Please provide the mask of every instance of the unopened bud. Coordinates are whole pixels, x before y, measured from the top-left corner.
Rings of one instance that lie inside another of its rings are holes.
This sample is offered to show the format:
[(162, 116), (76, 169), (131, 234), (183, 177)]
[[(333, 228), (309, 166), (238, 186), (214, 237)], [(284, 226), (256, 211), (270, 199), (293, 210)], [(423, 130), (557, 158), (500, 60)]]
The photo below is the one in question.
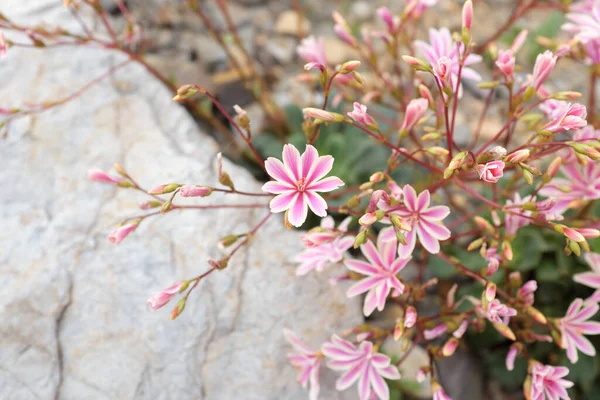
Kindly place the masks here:
[(540, 311), (533, 307), (529, 305), (526, 309), (527, 314), (528, 314), (534, 318), (535, 320), (541, 324), (545, 324), (547, 323), (547, 319), (546, 318)]
[(126, 172), (124, 167), (119, 163), (115, 163), (114, 166), (114, 168), (118, 174), (119, 173), (122, 176), (126, 177), (128, 176)]
[(164, 184), (155, 187), (149, 190), (147, 194), (155, 195), (162, 194), (166, 194), (174, 192), (177, 189), (183, 185), (180, 184)]
[(402, 58), (407, 64), (419, 71), (433, 72), (433, 71), (430, 65), (426, 62), (420, 59), (411, 56), (405, 55), (403, 55)]
[(426, 150), (427, 153), (437, 156), (447, 156), (449, 153), (449, 151), (445, 148), (439, 146), (436, 146), (428, 148)]
[(354, 246), (353, 246), (355, 249), (362, 245), (366, 243), (368, 239), (368, 230), (366, 229), (357, 234), (356, 238), (355, 236)]
[(500, 85), (500, 82), (498, 81), (488, 81), (484, 82), (481, 82), (477, 84), (478, 88), (485, 89), (491, 89), (496, 87)]
[(248, 130), (250, 126), (250, 121), (246, 111), (236, 104), (233, 107), (236, 114), (235, 120), (240, 127), (246, 130)]
[(208, 260), (209, 265), (214, 269), (216, 269), (220, 270), (224, 269), (228, 266), (229, 258), (230, 257), (226, 257), (224, 258), (219, 260), (209, 259)]
[(402, 319), (399, 318), (396, 323), (394, 330), (393, 336), (395, 341), (398, 341), (402, 336), (404, 332), (404, 324), (402, 320)]
[(226, 248), (234, 244), (240, 237), (240, 235), (228, 235), (224, 237), (218, 242), (218, 247), (222, 249)]
[(568, 250), (573, 253), (577, 256), (580, 256), (581, 254), (581, 249), (580, 245), (576, 242), (572, 240), (567, 240), (567, 242)]
[(513, 331), (506, 325), (502, 323), (496, 322), (492, 323), (495, 329), (501, 334), (508, 339), (514, 341), (516, 340), (516, 337)]
[(530, 154), (530, 150), (528, 149), (521, 149), (509, 154), (505, 158), (505, 162), (515, 163), (515, 164), (523, 162), (529, 158)]
[(478, 216), (476, 216), (475, 218), (474, 216), (474, 221), (480, 229), (484, 231), (489, 233), (493, 233), (494, 229), (492, 225), (487, 220), (482, 217)]
[(496, 284), (492, 282), (488, 282), (485, 289), (484, 294), (485, 297), (488, 302), (492, 302), (495, 299), (496, 295)]
[(358, 68), (361, 64), (361, 62), (356, 60), (351, 60), (353, 61), (349, 61), (342, 64), (338, 72), (343, 75), (347, 74), (353, 71)]
[(562, 91), (564, 92), (559, 92), (551, 96), (553, 98), (559, 100), (574, 100), (579, 98), (583, 95), (581, 93), (572, 91)]
[(459, 343), (459, 339), (455, 338), (456, 337), (452, 337), (443, 345), (442, 350), (442, 354), (444, 357), (448, 357), (454, 354), (455, 351)]
[(200, 89), (194, 86), (194, 85), (187, 84), (182, 86), (177, 90), (177, 95), (172, 99), (175, 101), (182, 101), (191, 97), (197, 93), (199, 92), (201, 93), (205, 93), (205, 89)]
[(383, 172), (376, 172), (370, 176), (369, 181), (373, 183), (377, 183), (381, 182), (384, 178), (385, 176)]
[(485, 240), (485, 238), (481, 237), (479, 238), (474, 240), (468, 245), (467, 250), (467, 251), (471, 251), (480, 248), (483, 244)]
[(174, 308), (171, 313), (170, 319), (173, 320), (177, 318), (184, 310), (185, 309), (186, 301), (185, 297), (179, 300)]
[(512, 246), (507, 240), (503, 241), (501, 247), (503, 254), (504, 258), (509, 261), (511, 261), (513, 258), (513, 253)]

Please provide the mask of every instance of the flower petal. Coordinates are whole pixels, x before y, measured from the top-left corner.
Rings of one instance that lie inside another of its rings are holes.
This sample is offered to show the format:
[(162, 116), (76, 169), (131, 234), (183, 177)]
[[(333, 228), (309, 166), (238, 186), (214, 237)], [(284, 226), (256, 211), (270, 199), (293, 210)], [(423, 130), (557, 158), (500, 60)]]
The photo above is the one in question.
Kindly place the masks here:
[(321, 179), (327, 175), (331, 170), (333, 166), (334, 160), (332, 156), (327, 155), (325, 156), (318, 157), (316, 161), (312, 164), (306, 175), (307, 182), (312, 182), (317, 181)]
[(368, 291), (378, 284), (383, 278), (379, 276), (373, 276), (361, 280), (349, 288), (347, 292), (347, 297), (353, 297)]
[(429, 207), (430, 203), (430, 195), (429, 190), (425, 190), (418, 195), (417, 202), (417, 207), (418, 211), (425, 210)]
[(266, 183), (262, 186), (262, 190), (271, 193), (275, 194), (279, 194), (284, 193), (288, 191), (296, 191), (296, 188), (292, 185), (286, 182), (280, 181), (270, 181)]
[(371, 386), (378, 397), (382, 400), (389, 400), (390, 392), (389, 394), (389, 389), (387, 385), (383, 379), (378, 373), (378, 372), (372, 364), (369, 369), (369, 379)]
[(407, 244), (405, 245), (399, 244), (398, 249), (398, 254), (400, 259), (405, 259), (409, 258), (414, 250), (416, 243), (416, 237), (417, 229), (413, 229), (413, 230), (404, 234), (407, 240)]
[(278, 181), (287, 183), (295, 187), (297, 180), (294, 180), (293, 176), (289, 170), (285, 166), (281, 161), (273, 157), (269, 157), (265, 162), (265, 168), (268, 175)]
[(442, 220), (447, 217), (450, 213), (450, 208), (446, 206), (434, 206), (420, 212), (420, 216), (424, 219), (431, 220)]
[(380, 271), (379, 269), (370, 264), (363, 261), (351, 259), (344, 262), (345, 266), (352, 271), (359, 273), (366, 276), (377, 275)]
[(314, 181), (309, 183), (306, 189), (312, 191), (325, 192), (329, 192), (334, 190), (341, 186), (345, 184), (340, 178), (332, 176), (333, 177), (328, 177), (318, 181)]
[(270, 201), (269, 205), (272, 213), (278, 213), (289, 209), (294, 205), (299, 194), (295, 191), (291, 191), (286, 193), (280, 194), (275, 197)]
[(349, 370), (337, 380), (336, 385), (336, 390), (341, 391), (347, 389), (359, 379), (362, 368), (362, 363), (357, 363), (354, 367)]
[(312, 191), (305, 191), (304, 196), (310, 209), (318, 216), (323, 217), (327, 216), (327, 204), (325, 200), (318, 194)]
[(404, 188), (403, 190), (404, 198), (404, 202), (407, 208), (411, 211), (416, 211), (418, 210), (417, 201), (417, 195), (413, 187), (412, 186), (407, 184)]
[(291, 224), (296, 227), (300, 227), (305, 221), (307, 216), (308, 206), (306, 199), (303, 193), (298, 192), (294, 199), (294, 201), (290, 208), (289, 207), (288, 219)]
[(283, 150), (283, 157), (282, 157), (284, 165), (289, 169), (291, 173), (293, 178), (297, 181), (302, 177), (302, 168), (301, 157), (299, 152), (297, 148), (291, 144), (285, 144)]
[(587, 272), (583, 273), (580, 273), (573, 275), (573, 281), (592, 288), (600, 289), (600, 273), (596, 272)]
[(440, 245), (438, 240), (425, 229), (422, 228), (421, 223), (416, 227), (421, 245), (430, 253), (433, 254), (437, 254), (440, 250)]

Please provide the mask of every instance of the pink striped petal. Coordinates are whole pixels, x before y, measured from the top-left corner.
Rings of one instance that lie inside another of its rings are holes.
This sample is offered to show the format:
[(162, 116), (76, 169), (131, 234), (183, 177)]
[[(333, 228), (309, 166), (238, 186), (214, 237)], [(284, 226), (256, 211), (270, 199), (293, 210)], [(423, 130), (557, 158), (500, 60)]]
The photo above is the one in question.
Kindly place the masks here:
[(293, 176), (289, 170), (285, 166), (281, 161), (273, 157), (269, 157), (265, 162), (265, 167), (268, 174), (273, 178), (278, 181), (284, 182), (294, 186), (296, 186), (296, 180), (293, 179)]
[(563, 341), (563, 346), (567, 346), (566, 347), (567, 358), (572, 362), (570, 363), (575, 363), (578, 361), (578, 357), (577, 350), (575, 343), (572, 338), (568, 333), (564, 332)]
[(278, 213), (286, 210), (292, 207), (296, 203), (296, 199), (299, 195), (299, 193), (294, 191), (292, 192), (284, 193), (276, 196), (270, 201), (269, 205), (272, 213)]
[(389, 394), (389, 389), (387, 385), (383, 379), (372, 365), (369, 369), (369, 380), (373, 390), (381, 400), (389, 400), (390, 392)]
[(407, 241), (406, 245), (399, 244), (398, 249), (398, 254), (400, 259), (405, 259), (410, 258), (412, 253), (414, 250), (416, 243), (416, 236), (417, 230), (413, 229), (412, 231), (405, 233)]
[[(390, 268), (396, 257), (397, 249), (397, 241), (394, 233), (394, 240), (386, 240), (385, 241), (386, 237), (380, 239), (378, 236), (377, 244), (383, 263), (384, 261), (383, 267)], [(387, 228), (390, 229), (394, 228)]]
[(404, 198), (404, 202), (409, 211), (416, 211), (418, 210), (417, 201), (417, 195), (413, 187), (412, 186), (407, 184), (405, 186), (403, 190)]
[(314, 354), (314, 351), (309, 348), (295, 333), (288, 329), (284, 328), (283, 333), (286, 340), (298, 351), (302, 353), (307, 355)]
[(372, 355), (371, 363), (378, 369), (383, 368), (384, 368), (390, 365), (390, 358), (380, 353), (376, 353)]
[(578, 349), (583, 353), (590, 356), (594, 356), (596, 353), (595, 349), (593, 345), (585, 336), (581, 335), (572, 335), (571, 338), (575, 343)]
[(332, 156), (327, 155), (316, 158), (318, 159), (312, 164), (311, 168), (306, 175), (307, 182), (314, 182), (319, 180), (326, 176), (331, 170), (333, 166), (334, 160)]
[(384, 378), (391, 380), (397, 380), (401, 377), (397, 367), (393, 365), (389, 365), (388, 367), (382, 368), (378, 370), (379, 374)]
[(425, 229), (422, 228), (420, 223), (415, 230), (417, 230), (420, 242), (425, 249), (432, 254), (437, 254), (440, 250), (440, 245), (437, 239), (433, 236)]
[(296, 188), (290, 184), (286, 182), (278, 181), (269, 181), (271, 182), (267, 182), (262, 186), (262, 190), (271, 193), (275, 194), (279, 194), (284, 193), (290, 191), (296, 191)]
[(396, 274), (405, 267), (412, 257), (410, 257), (403, 259), (399, 258), (394, 261), (391, 266), (390, 270), (395, 274)]
[(373, 276), (368, 278), (363, 279), (356, 283), (348, 289), (347, 293), (347, 297), (353, 297), (368, 291), (378, 284), (383, 278), (379, 276)]
[(425, 220), (421, 220), (418, 224), (420, 228), (424, 228), (430, 235), (434, 237), (438, 240), (444, 240), (448, 239), (451, 235), (451, 231), (440, 222), (430, 222)]
[(282, 157), (284, 165), (290, 170), (292, 175), (297, 182), (302, 176), (302, 170), (301, 157), (299, 152), (296, 147), (290, 144), (285, 144), (283, 150), (283, 157)]
[(369, 381), (369, 371), (372, 367), (368, 363), (364, 363), (364, 366), (362, 370), (359, 378), (358, 387), (359, 396), (361, 400), (370, 400), (370, 396), (371, 392)]
[(309, 172), (319, 157), (318, 152), (314, 146), (310, 145), (306, 145), (305, 150), (301, 157), (301, 162), (302, 168), (301, 166), (302, 175), (309, 181), (308, 174), (309, 176)]
[[(328, 368), (329, 368), (336, 371), (346, 371), (354, 366), (358, 361), (359, 360), (363, 358), (363, 357), (362, 353), (361, 355), (353, 359), (348, 361), (344, 360), (338, 360), (338, 359), (330, 361), (327, 364)], [(328, 354), (327, 357), (331, 357)]]
[(304, 191), (304, 195), (308, 205), (310, 208), (317, 216), (324, 217), (328, 214), (326, 211), (328, 206), (325, 200), (319, 195), (312, 191)]
[(346, 260), (344, 263), (346, 267), (352, 271), (368, 276), (373, 275), (377, 275), (380, 271), (379, 269), (370, 264), (363, 261), (357, 260)]
[(572, 321), (575, 322), (583, 321), (588, 319), (597, 313), (600, 307), (598, 304), (592, 303), (586, 302), (588, 303), (584, 303), (583, 308), (578, 312), (576, 316)]
[(329, 192), (334, 190), (339, 187), (344, 185), (343, 181), (337, 177), (328, 177), (318, 181), (314, 181), (309, 183), (306, 189), (308, 190), (322, 192)]
[(379, 242), (397, 241), (393, 226), (381, 230), (378, 236), (378, 246), (380, 246)]
[(300, 227), (305, 221), (307, 216), (308, 209), (308, 205), (306, 200), (304, 194), (299, 192), (295, 198), (293, 203), (289, 209), (288, 217), (289, 223), (296, 227)]
[(574, 315), (581, 307), (583, 304), (583, 300), (578, 298), (572, 302), (568, 308), (567, 313), (566, 311), (566, 316), (570, 317)]
[(321, 361), (317, 361), (311, 369), (310, 383), (309, 400), (317, 400), (319, 395), (320, 388), (319, 381), (319, 373)]
[(372, 265), (379, 267), (385, 265), (383, 260), (380, 255), (378, 250), (375, 246), (372, 241), (368, 240), (367, 243), (360, 246), (361, 251), (363, 254)]
[(449, 207), (445, 206), (434, 206), (420, 212), (420, 216), (424, 219), (429, 221), (442, 220), (447, 217), (450, 213)]
[(600, 272), (600, 254), (598, 253), (589, 252), (587, 253), (586, 253), (584, 258), (592, 270), (597, 271), (595, 272)]
[(587, 272), (583, 273), (580, 273), (573, 275), (573, 280), (578, 283), (582, 284), (595, 289), (600, 289), (600, 273), (596, 272)]
[(336, 385), (336, 389), (340, 391), (345, 390), (353, 384), (359, 379), (363, 364), (359, 363), (349, 370), (337, 380)]
[(430, 203), (430, 195), (429, 190), (425, 190), (418, 195), (417, 202), (417, 207), (418, 211), (425, 210), (429, 207)]
[(593, 321), (589, 321), (587, 322), (583, 322), (575, 324), (573, 324), (573, 327), (582, 332), (583, 334), (588, 335), (596, 335), (600, 334), (600, 322)]
[(375, 290), (375, 295), (377, 299), (377, 308), (380, 312), (384, 309), (387, 297), (389, 295), (390, 289), (391, 289), (387, 278), (383, 280), (382, 284), (376, 287)]
[(372, 288), (367, 294), (364, 301), (363, 308), (363, 314), (367, 317), (371, 315), (377, 306), (377, 300), (376, 291)]

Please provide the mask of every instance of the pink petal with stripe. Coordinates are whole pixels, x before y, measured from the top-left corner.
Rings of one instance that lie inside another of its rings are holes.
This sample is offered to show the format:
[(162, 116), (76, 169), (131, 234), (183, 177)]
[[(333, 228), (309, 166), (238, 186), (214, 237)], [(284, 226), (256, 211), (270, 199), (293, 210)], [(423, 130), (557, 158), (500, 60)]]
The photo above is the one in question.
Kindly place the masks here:
[(595, 289), (600, 289), (600, 273), (596, 272), (587, 272), (583, 273), (580, 273), (573, 275), (573, 280), (578, 283), (582, 284)]
[(378, 373), (373, 365), (369, 369), (369, 379), (371, 386), (373, 390), (381, 400), (389, 400), (390, 392), (389, 394), (389, 389), (387, 385), (383, 379)]
[(302, 175), (308, 180), (309, 180), (308, 176), (311, 169), (319, 157), (318, 152), (314, 146), (310, 145), (306, 145), (305, 150), (301, 157), (301, 165)]
[(379, 276), (373, 276), (368, 278), (363, 279), (356, 283), (348, 289), (347, 293), (347, 297), (353, 297), (368, 291), (377, 285), (383, 278)]
[(379, 374), (384, 378), (391, 380), (397, 380), (401, 377), (399, 372), (396, 366), (390, 365), (390, 366), (383, 368), (379, 369)]
[(418, 210), (417, 205), (417, 195), (413, 187), (412, 186), (407, 184), (405, 186), (403, 190), (404, 198), (404, 202), (408, 210), (412, 211), (416, 211)]
[(430, 194), (428, 190), (425, 190), (418, 195), (417, 202), (417, 209), (420, 210), (425, 210), (429, 207), (430, 203)]
[(307, 203), (310, 208), (317, 216), (324, 217), (327, 215), (327, 204), (325, 200), (319, 195), (312, 191), (304, 191), (304, 198), (306, 199)]
[(372, 241), (368, 240), (366, 243), (360, 246), (361, 251), (370, 263), (376, 266), (380, 267), (384, 265), (384, 262), (380, 255), (378, 250), (375, 246)]
[(433, 236), (425, 229), (423, 229), (420, 224), (417, 229), (420, 242), (427, 251), (432, 254), (437, 254), (440, 250), (440, 245), (438, 240)]
[(307, 181), (310, 182), (318, 181), (327, 175), (331, 170), (333, 166), (334, 160), (332, 156), (326, 155), (327, 156), (322, 156), (317, 159), (312, 165), (306, 176)]
[(416, 236), (417, 230), (413, 228), (413, 230), (404, 234), (407, 240), (407, 244), (405, 245), (399, 244), (398, 248), (398, 252), (399, 258), (404, 259), (410, 258), (414, 250), (416, 243)]
[(296, 188), (290, 184), (286, 182), (278, 181), (269, 181), (271, 182), (267, 182), (262, 186), (262, 190), (271, 193), (275, 194), (279, 194), (284, 193), (290, 191), (296, 191)]
[(364, 365), (359, 378), (358, 386), (359, 396), (361, 400), (370, 400), (371, 388), (370, 390), (369, 371), (372, 368), (367, 361)]
[(359, 363), (349, 370), (337, 380), (336, 385), (336, 389), (340, 391), (344, 390), (348, 388), (358, 380), (362, 369), (362, 365), (363, 364)]
[(268, 174), (273, 178), (279, 181), (287, 183), (291, 185), (296, 186), (296, 181), (290, 171), (285, 166), (281, 161), (273, 157), (269, 157), (265, 162), (265, 167)]
[(297, 193), (298, 195), (293, 203), (289, 208), (288, 219), (291, 224), (296, 227), (300, 227), (305, 221), (307, 216), (308, 209), (308, 205), (306, 201), (303, 193)]
[(285, 144), (283, 150), (283, 157), (282, 157), (284, 165), (290, 170), (293, 178), (297, 181), (302, 177), (302, 170), (301, 157), (299, 152), (296, 147), (290, 144)]
[(374, 289), (371, 289), (367, 294), (364, 301), (363, 308), (363, 313), (366, 317), (367, 316), (371, 315), (377, 306), (377, 298), (376, 293)]
[(290, 192), (278, 195), (271, 200), (269, 204), (272, 213), (278, 213), (286, 210), (292, 207), (296, 203), (296, 199), (299, 195), (298, 192)]
[(378, 274), (380, 270), (372, 265), (363, 261), (357, 260), (346, 260), (344, 264), (350, 270), (361, 274), (369, 276), (370, 275), (374, 275)]
[(343, 181), (337, 177), (328, 177), (318, 181), (314, 181), (308, 184), (306, 189), (309, 190), (321, 192), (329, 192), (334, 190), (339, 187), (344, 185)]
[(420, 212), (420, 216), (424, 219), (431, 221), (442, 220), (447, 217), (450, 213), (449, 207), (445, 206), (434, 206)]

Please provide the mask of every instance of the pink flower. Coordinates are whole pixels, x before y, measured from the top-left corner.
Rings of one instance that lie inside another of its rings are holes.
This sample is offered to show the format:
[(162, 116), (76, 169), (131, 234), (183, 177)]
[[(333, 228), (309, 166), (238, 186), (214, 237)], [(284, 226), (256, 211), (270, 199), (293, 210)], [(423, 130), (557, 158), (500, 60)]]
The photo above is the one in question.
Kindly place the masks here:
[(433, 69), (435, 77), (439, 80), (440, 86), (452, 88), (452, 61), (449, 57), (443, 56), (438, 59), (436, 64), (433, 65)]
[[(573, 135), (573, 141), (581, 143), (592, 142), (597, 141), (600, 137), (600, 130), (596, 130), (592, 125), (586, 125), (585, 127), (576, 131)], [(575, 161), (576, 158), (574, 150), (570, 149), (566, 158), (570, 161)]]
[(573, 12), (566, 14), (566, 17), (569, 22), (563, 24), (562, 28), (566, 31), (572, 33), (576, 39), (585, 44), (592, 40), (600, 39), (600, 5), (595, 1), (589, 10), (577, 12)]
[(302, 264), (296, 270), (296, 276), (302, 276), (314, 269), (320, 273), (325, 265), (337, 263), (343, 260), (344, 253), (353, 246), (354, 240), (351, 236), (343, 236), (341, 232), (345, 232), (348, 224), (352, 218), (348, 218), (339, 225), (339, 232), (333, 231), (334, 223), (333, 218), (327, 217), (321, 221), (321, 227), (325, 229), (331, 230), (324, 232), (307, 233), (303, 239), (305, 243), (309, 243), (308, 247), (294, 260)]
[[(416, 40), (415, 44), (425, 56), (431, 65), (437, 65), (439, 60), (443, 57), (448, 57), (451, 61), (451, 69), (452, 81), (456, 82), (458, 77), (459, 61), (459, 54), (457, 54), (457, 43), (453, 40), (449, 30), (446, 28), (441, 28), (440, 30), (430, 29), (429, 32), (430, 43)], [(482, 58), (480, 55), (470, 54), (467, 58), (461, 73), (461, 78), (464, 78), (478, 81), (482, 78), (476, 71), (467, 67), (480, 62)], [(460, 53), (464, 53), (464, 46), (460, 43)], [(459, 95), (461, 90), (459, 87)]]
[(172, 298), (175, 295), (179, 293), (187, 287), (186, 281), (181, 281), (163, 290), (156, 293), (147, 300), (148, 305), (152, 311), (158, 310), (168, 303)]
[(334, 30), (339, 37), (345, 42), (352, 47), (356, 47), (356, 41), (354, 37), (351, 32), (350, 28), (341, 14), (336, 11), (334, 11), (332, 15), (335, 23)]
[(502, 258), (497, 252), (497, 246), (490, 246), (486, 251), (484, 259), (485, 258), (488, 262), (487, 270), (485, 275), (489, 276), (493, 275), (498, 269)]
[(592, 343), (583, 335), (595, 335), (600, 334), (600, 322), (592, 321), (587, 320), (595, 315), (600, 307), (597, 303), (585, 302), (581, 299), (575, 299), (569, 307), (565, 316), (559, 322), (562, 340), (561, 347), (567, 350), (567, 356), (572, 363), (576, 363), (578, 359), (578, 350), (587, 355), (595, 357), (596, 351)]
[(515, 66), (515, 58), (513, 54), (512, 50), (508, 49), (509, 50), (499, 50), (498, 57), (495, 64), (499, 69), (504, 76), (507, 82), (513, 81), (513, 78)]
[(209, 195), (212, 193), (212, 189), (208, 187), (199, 186), (193, 185), (183, 185), (180, 189), (179, 193), (181, 197), (204, 197)]
[(517, 356), (519, 352), (519, 348), (518, 345), (514, 344), (509, 348), (509, 350), (506, 357), (505, 364), (508, 371), (512, 371), (514, 368), (514, 364)]
[(531, 84), (534, 89), (538, 90), (550, 74), (555, 66), (557, 59), (557, 57), (553, 55), (551, 51), (548, 50), (543, 53), (538, 55), (535, 62)]
[(377, 127), (377, 123), (367, 112), (367, 107), (357, 102), (353, 102), (353, 108), (354, 108), (352, 112), (346, 114), (356, 122), (364, 125), (369, 128), (376, 129)]
[(302, 225), (306, 219), (309, 206), (316, 215), (326, 217), (327, 202), (316, 192), (329, 192), (345, 184), (337, 177), (323, 178), (332, 168), (334, 159), (330, 156), (319, 156), (317, 150), (311, 145), (307, 145), (305, 151), (301, 156), (298, 150), (292, 144), (286, 144), (283, 149), (283, 162), (270, 156), (265, 163), (266, 171), (274, 180), (264, 184), (261, 190), (278, 195), (270, 201), (271, 212), (277, 213), (289, 210), (288, 220), (292, 225), (298, 227)]
[(93, 168), (88, 171), (88, 179), (94, 181), (115, 184), (117, 185), (124, 180), (119, 177), (112, 176), (101, 170), (97, 168)]
[(327, 65), (325, 50), (324, 40), (322, 38), (318, 38), (318, 39), (313, 36), (309, 36), (301, 41), (296, 50), (298, 54), (305, 62), (310, 63), (314, 63), (323, 66)]
[(8, 49), (8, 44), (3, 33), (4, 32), (0, 32), (0, 59), (7, 55)]
[(531, 373), (532, 377), (531, 390), (531, 400), (558, 400), (563, 399), (568, 400), (570, 399), (566, 390), (574, 385), (572, 382), (562, 378), (569, 374), (569, 369), (565, 367), (555, 367), (546, 365), (536, 362), (533, 367)]
[[(439, 241), (448, 239), (452, 233), (445, 227), (442, 221), (449, 215), (450, 209), (446, 206), (430, 206), (430, 194), (428, 190), (421, 192), (418, 196), (412, 186), (406, 185), (403, 190), (404, 202), (402, 206), (395, 206), (393, 207), (380, 204), (380, 208), (403, 219), (406, 223), (413, 228), (409, 231), (403, 231), (407, 241), (406, 245), (399, 245), (398, 252), (401, 259), (408, 258), (412, 253), (415, 247), (418, 236), (420, 242), (427, 251), (432, 254), (438, 253), (440, 249)], [(391, 229), (382, 231), (380, 235), (384, 235), (384, 240), (390, 240), (396, 237), (394, 231)]]
[(119, 227), (114, 230), (108, 235), (108, 239), (110, 243), (118, 244), (124, 240), (129, 234), (137, 228), (138, 224), (137, 221), (133, 223), (126, 224)]
[(335, 229), (335, 221), (330, 215), (321, 220), (320, 227), (312, 229), (302, 236), (302, 240), (306, 248), (307, 247), (312, 247), (321, 245), (332, 241), (343, 233), (347, 231), (348, 226), (353, 218), (348, 217), (340, 223), (337, 229)]
[(600, 289), (600, 253), (595, 253), (589, 252), (585, 254), (585, 259), (592, 271), (588, 272), (580, 273), (574, 275), (573, 278), (574, 281), (592, 288), (596, 289)]
[(323, 355), (310, 349), (307, 345), (290, 330), (284, 328), (283, 332), (286, 339), (294, 348), (299, 354), (289, 354), (288, 358), (293, 366), (299, 371), (298, 380), (301, 385), (305, 390), (310, 383), (309, 396), (309, 400), (317, 400), (319, 392), (319, 373), (322, 362)]
[(539, 193), (546, 196), (556, 197), (557, 201), (553, 211), (556, 213), (561, 213), (568, 209), (572, 203), (576, 203), (582, 201), (600, 199), (600, 163), (589, 162), (584, 167), (572, 162), (561, 166), (560, 170), (565, 178), (553, 178)]
[(327, 365), (331, 369), (346, 372), (336, 381), (336, 388), (341, 391), (346, 389), (358, 381), (358, 392), (361, 400), (370, 400), (373, 393), (381, 400), (389, 400), (389, 389), (383, 378), (391, 380), (397, 380), (401, 377), (396, 366), (390, 364), (390, 358), (382, 354), (373, 351), (373, 343), (364, 341), (357, 347), (350, 342), (342, 339), (336, 335), (333, 335), (331, 341), (325, 343), (322, 347), (322, 352), (329, 358), (331, 358)]
[(551, 99), (547, 99), (539, 105), (539, 109), (543, 112), (548, 119), (553, 120), (560, 117), (562, 115), (568, 110), (569, 104), (568, 102), (561, 100)]
[(487, 182), (492, 183), (496, 183), (503, 175), (503, 171), (506, 164), (502, 161), (498, 160), (489, 162), (484, 165), (479, 163), (476, 167), (480, 179)]
[(491, 322), (508, 324), (509, 318), (513, 316), (517, 315), (517, 311), (501, 303), (498, 299), (495, 299), (489, 303), (486, 310), (483, 310), (480, 304), (476, 310), (484, 317), (491, 321)]
[(397, 276), (398, 272), (406, 266), (411, 257), (405, 258), (396, 258), (397, 242), (395, 238), (388, 240), (384, 240), (384, 235), (380, 234), (377, 240), (377, 247), (370, 241), (359, 247), (366, 258), (368, 262), (357, 260), (345, 260), (344, 263), (348, 269), (366, 276), (366, 277), (350, 287), (347, 293), (347, 297), (353, 297), (363, 293), (368, 292), (365, 298), (363, 309), (364, 316), (369, 316), (376, 308), (381, 312), (385, 306), (386, 300), (392, 289), (397, 290), (400, 294), (404, 292), (405, 287), (400, 281)]
[(576, 104), (569, 104), (566, 110), (561, 114), (544, 126), (542, 129), (554, 133), (560, 132), (566, 130), (579, 129), (584, 127), (588, 124), (586, 120), (587, 114), (586, 107), (580, 104), (574, 103)]
[(523, 198), (520, 197), (519, 193), (515, 193), (513, 200), (506, 200), (506, 207), (513, 212), (505, 212), (505, 235), (516, 235), (519, 229), (530, 224), (532, 220), (525, 217), (531, 216), (532, 212), (530, 211), (524, 211), (519, 208), (512, 207), (516, 205), (521, 205), (536, 200), (530, 196), (526, 196)]
[(538, 286), (536, 280), (530, 280), (524, 284), (518, 289), (517, 294), (517, 298), (521, 300), (525, 304), (532, 305), (534, 302), (534, 294)]
[(400, 130), (410, 131), (419, 121), (425, 114), (428, 108), (428, 103), (427, 99), (423, 98), (417, 99), (412, 99), (407, 106), (403, 122), (400, 128)]

